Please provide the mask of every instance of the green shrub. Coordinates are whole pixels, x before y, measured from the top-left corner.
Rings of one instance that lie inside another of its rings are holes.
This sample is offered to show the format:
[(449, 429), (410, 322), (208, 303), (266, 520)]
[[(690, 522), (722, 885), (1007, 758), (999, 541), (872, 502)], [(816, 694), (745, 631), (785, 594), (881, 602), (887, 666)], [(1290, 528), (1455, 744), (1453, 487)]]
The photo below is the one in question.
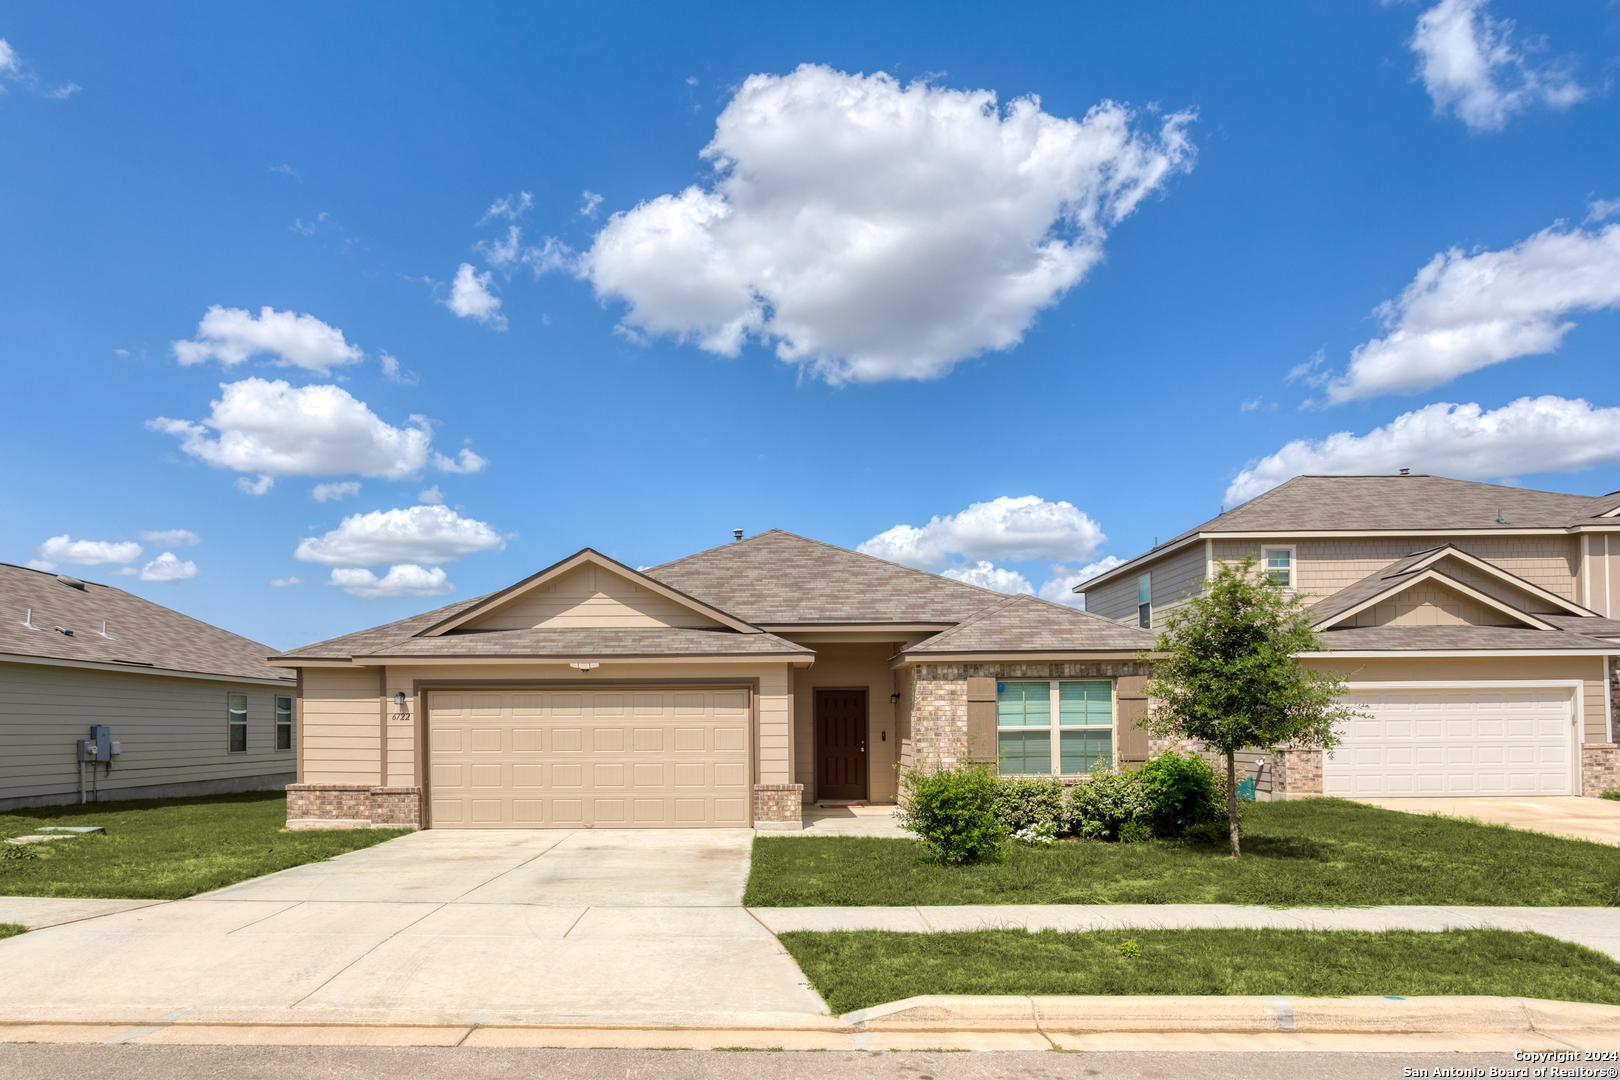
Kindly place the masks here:
[(901, 810), (896, 819), (902, 828), (915, 833), (936, 860), (949, 866), (1002, 861), (1008, 830), (997, 815), (1002, 783), (987, 767), (972, 765), (926, 772), (914, 768), (901, 771)]
[(1132, 837), (1140, 837), (1140, 829), (1152, 830), (1153, 807), (1144, 790), (1137, 772), (1120, 773), (1105, 769), (1097, 769), (1084, 782), (1071, 787), (1066, 822), (1068, 830), (1084, 838), (1098, 840), (1119, 840), (1124, 826), (1133, 825), (1141, 827), (1132, 831)]
[(1046, 825), (1060, 831), (1064, 813), (1065, 786), (1054, 778), (999, 778), (996, 812), (998, 821), (1011, 834), (1036, 826)]
[(1146, 796), (1153, 806), (1153, 828), (1158, 835), (1181, 837), (1191, 828), (1208, 821), (1225, 818), (1225, 806), (1216, 802), (1216, 777), (1207, 759), (1192, 753), (1181, 754), (1171, 750), (1152, 757), (1135, 771)]
[(1620, 789), (1610, 789), (1600, 793), (1600, 798), (1617, 801), (1620, 801)]

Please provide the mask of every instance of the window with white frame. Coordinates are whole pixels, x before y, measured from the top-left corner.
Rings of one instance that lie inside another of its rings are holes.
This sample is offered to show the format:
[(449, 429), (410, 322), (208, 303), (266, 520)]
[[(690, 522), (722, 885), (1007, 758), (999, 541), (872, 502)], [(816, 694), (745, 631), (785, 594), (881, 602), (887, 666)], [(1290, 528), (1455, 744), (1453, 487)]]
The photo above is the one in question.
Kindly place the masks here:
[(1108, 680), (1020, 680), (997, 682), (997, 741), (999, 770), (1004, 775), (1079, 775), (1113, 764), (1113, 683)]
[(228, 694), (227, 734), (228, 738), (228, 752), (234, 753), (247, 751), (247, 694)]
[(1150, 628), (1152, 623), (1151, 596), (1151, 572), (1138, 576), (1138, 607), (1139, 625), (1143, 628)]
[(294, 698), (285, 696), (277, 696), (276, 701), (275, 728), (276, 738), (276, 750), (281, 751), (290, 751), (294, 748), (293, 738)]
[(1267, 581), (1271, 584), (1290, 588), (1294, 586), (1293, 575), (1294, 549), (1291, 547), (1269, 547), (1262, 550), (1262, 569)]

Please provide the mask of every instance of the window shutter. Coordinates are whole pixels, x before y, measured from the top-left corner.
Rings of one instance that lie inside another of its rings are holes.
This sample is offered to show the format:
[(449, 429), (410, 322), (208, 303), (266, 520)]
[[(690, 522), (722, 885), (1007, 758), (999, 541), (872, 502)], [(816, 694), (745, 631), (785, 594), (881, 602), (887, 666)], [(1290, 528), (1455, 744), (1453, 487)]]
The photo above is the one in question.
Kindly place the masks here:
[(1148, 699), (1143, 691), (1149, 677), (1143, 676), (1122, 676), (1117, 679), (1118, 717), (1118, 748), (1119, 758), (1122, 763), (1141, 763), (1150, 756), (1149, 733), (1137, 724), (1148, 715)]
[(967, 734), (968, 740), (967, 759), (975, 761), (994, 761), (997, 757), (997, 679), (971, 677), (966, 680), (967, 686)]

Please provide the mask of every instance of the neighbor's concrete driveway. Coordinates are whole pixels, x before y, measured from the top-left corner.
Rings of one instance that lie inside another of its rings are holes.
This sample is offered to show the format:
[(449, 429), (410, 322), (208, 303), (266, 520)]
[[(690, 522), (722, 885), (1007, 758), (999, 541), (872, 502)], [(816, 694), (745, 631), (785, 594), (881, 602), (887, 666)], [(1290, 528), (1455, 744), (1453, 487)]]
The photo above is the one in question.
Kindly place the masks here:
[(1620, 844), (1620, 802), (1586, 797), (1461, 797), (1457, 798), (1403, 798), (1354, 800), (1379, 807), (1413, 813), (1440, 814), (1514, 826), (1519, 828), (1612, 844)]
[(419, 1023), (509, 1016), (529, 1022), (635, 1023), (688, 1022), (716, 1014), (769, 1016), (781, 1024), (825, 1021), (825, 1007), (771, 933), (741, 907), (752, 830), (550, 831), (427, 831), (194, 898), (54, 926), (3, 942), (0, 1019), (207, 1012), (252, 1022), (313, 1022), (416, 1017)]

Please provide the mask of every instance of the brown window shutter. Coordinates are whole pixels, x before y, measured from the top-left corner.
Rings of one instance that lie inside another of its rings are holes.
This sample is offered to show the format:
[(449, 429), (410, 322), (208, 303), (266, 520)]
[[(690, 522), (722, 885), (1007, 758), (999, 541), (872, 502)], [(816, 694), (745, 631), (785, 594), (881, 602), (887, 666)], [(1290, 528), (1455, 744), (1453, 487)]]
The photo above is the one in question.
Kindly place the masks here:
[(1117, 722), (1118, 744), (1118, 755), (1121, 763), (1132, 764), (1141, 763), (1150, 756), (1149, 733), (1138, 725), (1148, 714), (1148, 700), (1143, 689), (1148, 680), (1147, 676), (1122, 676), (1117, 679), (1116, 690), (1118, 713)]
[(966, 680), (967, 686), (967, 713), (968, 759), (975, 761), (994, 761), (997, 757), (996, 726), (996, 698), (997, 680), (993, 678), (971, 677)]

